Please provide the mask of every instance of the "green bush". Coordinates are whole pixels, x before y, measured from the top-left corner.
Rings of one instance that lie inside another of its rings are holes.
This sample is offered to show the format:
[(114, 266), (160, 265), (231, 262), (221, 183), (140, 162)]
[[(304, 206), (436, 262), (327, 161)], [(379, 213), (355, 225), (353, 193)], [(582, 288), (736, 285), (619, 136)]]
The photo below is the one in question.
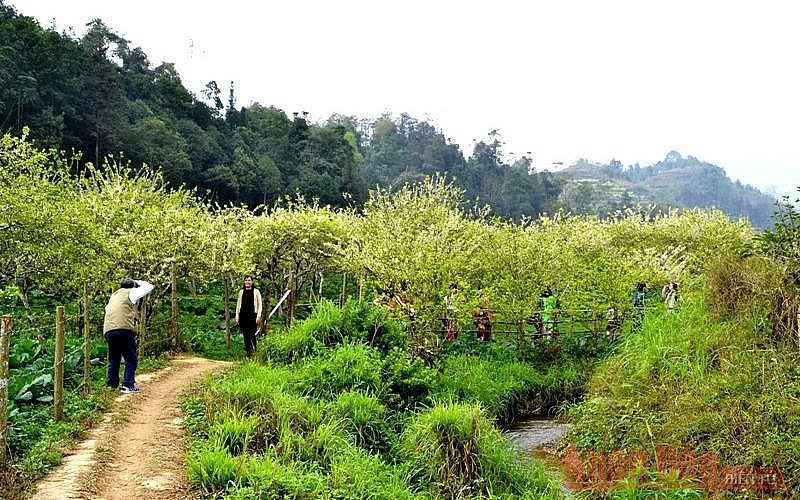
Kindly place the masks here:
[(386, 388), (382, 399), (387, 406), (397, 412), (416, 411), (427, 405), (430, 400), (429, 396), (431, 387), (433, 387), (437, 376), (436, 370), (432, 368), (421, 358), (410, 358), (407, 351), (395, 348), (387, 353), (383, 359), (382, 375)]
[(396, 349), (407, 350), (410, 344), (408, 336), (404, 330), (402, 324), (389, 316), (385, 307), (373, 304), (369, 302), (354, 300), (348, 300), (342, 310), (342, 333), (344, 341), (362, 342), (376, 349), (385, 354)]

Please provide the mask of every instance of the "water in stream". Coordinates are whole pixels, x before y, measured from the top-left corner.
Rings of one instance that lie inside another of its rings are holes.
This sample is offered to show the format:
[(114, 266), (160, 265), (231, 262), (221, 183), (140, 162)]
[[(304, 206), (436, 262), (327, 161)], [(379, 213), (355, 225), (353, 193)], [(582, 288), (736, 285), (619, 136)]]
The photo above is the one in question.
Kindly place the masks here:
[(556, 445), (563, 435), (567, 432), (569, 425), (556, 422), (555, 420), (547, 418), (533, 418), (518, 422), (504, 432), (507, 437), (511, 439), (513, 446), (522, 451), (539, 458), (545, 458), (553, 453)]
[[(549, 469), (560, 470), (560, 460), (555, 454), (556, 445), (569, 428), (568, 424), (558, 423), (551, 418), (539, 417), (520, 421), (504, 431), (505, 436), (511, 439), (511, 445), (528, 456), (544, 461)], [(566, 485), (562, 485), (561, 491), (565, 498), (573, 498), (572, 493)]]

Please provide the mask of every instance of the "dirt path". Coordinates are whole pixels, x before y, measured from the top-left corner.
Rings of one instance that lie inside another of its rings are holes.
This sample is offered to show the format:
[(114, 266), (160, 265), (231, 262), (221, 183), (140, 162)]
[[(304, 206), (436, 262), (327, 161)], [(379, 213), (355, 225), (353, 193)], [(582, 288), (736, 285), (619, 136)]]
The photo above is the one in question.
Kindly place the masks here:
[(205, 374), (221, 370), (231, 364), (202, 358), (186, 357), (172, 360), (169, 366), (156, 372), (137, 375), (137, 382), (141, 389), (139, 394), (120, 395), (105, 417), (76, 448), (73, 453), (64, 457), (63, 463), (37, 483), (37, 492), (32, 498), (37, 500), (62, 499), (143, 499), (171, 500), (195, 498), (187, 489), (184, 471), (184, 453), (183, 430), (179, 396), (191, 383), (202, 379)]

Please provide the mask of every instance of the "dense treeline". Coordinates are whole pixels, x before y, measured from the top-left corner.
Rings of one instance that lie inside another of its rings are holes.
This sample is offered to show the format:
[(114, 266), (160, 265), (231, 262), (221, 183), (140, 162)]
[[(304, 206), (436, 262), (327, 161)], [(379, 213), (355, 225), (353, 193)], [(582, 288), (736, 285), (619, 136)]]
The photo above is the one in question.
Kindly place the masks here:
[(226, 98), (216, 82), (209, 82), (199, 97), (185, 88), (173, 64), (163, 63), (154, 68), (146, 54), (96, 19), (88, 23), (87, 33), (80, 39), (40, 27), (35, 20), (0, 2), (0, 132), (20, 136), (25, 125), (30, 128), (29, 137), (40, 147), (79, 152), (73, 169), (80, 172), (88, 162), (100, 166), (108, 155), (137, 171), (144, 164), (160, 169), (169, 185), (191, 187), (218, 204), (269, 205), (286, 195), (300, 193), (323, 204), (360, 207), (366, 199), (368, 187), (398, 185), (438, 172), (454, 178), (470, 199), (478, 198), (492, 206), (496, 213), (517, 217), (555, 211), (561, 184), (547, 172), (537, 174), (530, 169), (530, 161), (522, 160), (511, 166), (502, 162), (498, 134), (478, 143), (469, 159), (431, 125), (404, 114), (399, 117), (384, 116), (372, 121), (346, 116), (333, 116), (324, 124), (310, 124), (304, 111), (290, 117), (282, 110), (256, 103), (237, 108), (233, 81)]

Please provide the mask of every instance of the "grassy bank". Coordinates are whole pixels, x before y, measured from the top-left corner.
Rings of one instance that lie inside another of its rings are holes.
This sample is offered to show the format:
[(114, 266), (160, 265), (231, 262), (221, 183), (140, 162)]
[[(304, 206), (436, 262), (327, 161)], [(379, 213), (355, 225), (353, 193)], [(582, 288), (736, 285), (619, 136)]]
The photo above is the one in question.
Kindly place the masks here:
[(192, 443), (188, 462), (191, 483), (206, 495), (224, 498), (477, 498), (559, 498), (560, 481), (538, 464), (530, 464), (511, 451), (497, 424), (523, 411), (530, 404), (540, 407), (579, 390), (584, 380), (577, 365), (538, 364), (506, 346), (469, 340), (437, 359), (410, 357), (408, 340), (399, 323), (387, 318), (385, 308), (351, 301), (342, 309), (323, 302), (309, 318), (286, 331), (273, 333), (259, 347), (258, 362), (249, 362), (221, 379), (206, 382), (202, 389), (184, 401)]
[[(672, 491), (679, 496), (694, 490), (699, 494), (706, 489), (709, 471), (700, 467), (716, 459), (721, 470), (739, 466), (778, 467), (790, 492), (800, 490), (800, 355), (795, 340), (775, 338), (762, 312), (745, 311), (724, 321), (712, 320), (707, 305), (710, 297), (695, 296), (685, 300), (676, 315), (659, 312), (647, 316), (640, 332), (631, 334), (620, 345), (616, 354), (600, 365), (588, 386), (587, 399), (569, 410), (569, 418), (575, 423), (568, 441), (586, 457), (588, 450), (610, 453), (617, 452), (628, 457), (643, 453), (647, 473), (628, 475), (628, 492), (652, 480), (664, 485), (672, 481), (679, 485)], [(679, 467), (664, 454), (669, 450), (678, 450), (677, 456), (696, 460), (695, 465), (684, 465), (682, 469), (692, 471), (695, 477), (677, 478)], [(756, 495), (752, 492), (739, 490), (734, 495)], [(736, 489), (724, 489), (732, 495)]]

